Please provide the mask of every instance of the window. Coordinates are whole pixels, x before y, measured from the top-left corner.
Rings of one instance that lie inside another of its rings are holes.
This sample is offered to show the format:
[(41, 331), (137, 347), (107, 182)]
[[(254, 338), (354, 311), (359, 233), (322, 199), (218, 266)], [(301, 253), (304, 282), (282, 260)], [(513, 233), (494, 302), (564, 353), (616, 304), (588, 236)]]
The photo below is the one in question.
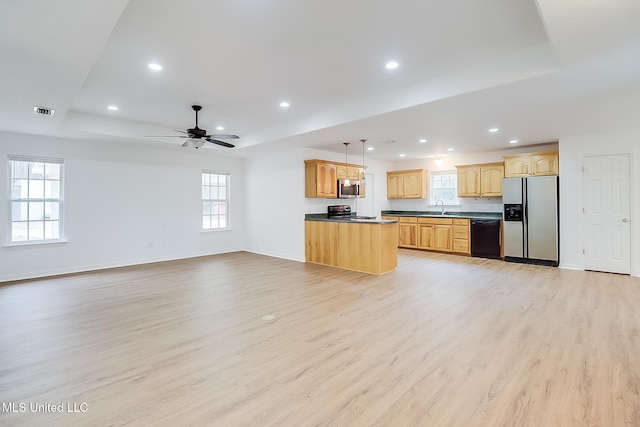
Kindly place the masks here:
[(62, 197), (63, 181), (63, 160), (9, 156), (10, 176), (10, 243), (31, 242), (35, 243), (61, 240), (63, 234), (62, 219), (63, 201)]
[(202, 177), (202, 230), (225, 229), (229, 229), (229, 173), (207, 172), (203, 170)]
[(439, 200), (443, 200), (445, 205), (458, 205), (459, 201), (457, 195), (457, 171), (440, 171), (440, 172), (431, 172), (430, 204), (434, 205)]

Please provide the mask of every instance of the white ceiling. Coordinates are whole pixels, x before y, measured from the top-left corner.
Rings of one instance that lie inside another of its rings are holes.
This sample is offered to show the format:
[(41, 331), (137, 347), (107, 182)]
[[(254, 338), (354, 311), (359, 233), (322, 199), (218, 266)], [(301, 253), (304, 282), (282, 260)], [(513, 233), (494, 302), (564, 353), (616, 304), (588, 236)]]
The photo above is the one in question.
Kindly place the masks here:
[[(0, 131), (175, 147), (182, 151), (180, 138), (143, 138), (147, 135), (173, 135), (173, 130), (194, 127), (193, 103), (203, 105), (199, 125), (211, 132), (233, 133), (241, 136), (232, 150), (209, 145), (211, 149), (242, 156), (256, 155), (264, 151), (302, 145), (344, 153), (343, 140), (358, 144), (363, 137), (374, 150), (366, 155), (380, 159), (419, 158), (445, 153), (448, 147), (460, 152), (505, 149), (514, 137), (520, 146), (556, 141), (563, 136), (640, 128), (640, 3), (636, 0), (352, 0), (348, 1), (260, 0), (91, 0), (26, 1), (4, 0), (0, 17)], [(34, 104), (57, 109), (53, 118), (33, 115)], [(155, 73), (146, 67), (149, 62), (161, 63), (165, 69)], [(383, 67), (391, 58), (401, 65), (394, 71)], [(292, 103), (288, 110), (278, 107), (282, 99)], [(108, 111), (107, 105), (118, 105), (119, 111)], [(494, 134), (486, 132), (491, 126), (501, 130)]]

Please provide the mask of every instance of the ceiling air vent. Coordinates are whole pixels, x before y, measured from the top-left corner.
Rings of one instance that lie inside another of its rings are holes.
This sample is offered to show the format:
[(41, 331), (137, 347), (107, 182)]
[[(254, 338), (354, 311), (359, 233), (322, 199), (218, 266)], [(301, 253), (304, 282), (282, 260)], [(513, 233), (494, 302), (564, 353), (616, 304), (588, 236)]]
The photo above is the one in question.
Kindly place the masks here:
[(52, 116), (55, 112), (55, 110), (51, 108), (49, 108), (38, 106), (34, 106), (34, 113), (38, 115)]

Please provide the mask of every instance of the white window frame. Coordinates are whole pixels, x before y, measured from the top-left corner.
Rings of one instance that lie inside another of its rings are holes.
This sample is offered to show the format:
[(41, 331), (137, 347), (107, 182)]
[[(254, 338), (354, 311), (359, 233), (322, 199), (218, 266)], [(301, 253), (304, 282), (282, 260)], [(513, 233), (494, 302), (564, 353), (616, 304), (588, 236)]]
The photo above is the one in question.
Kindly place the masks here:
[[(38, 245), (65, 242), (64, 233), (64, 159), (29, 156), (8, 155), (8, 197), (7, 246)], [(26, 178), (27, 186), (27, 195), (14, 196), (14, 179), (26, 179), (14, 176), (14, 162), (21, 162), (38, 163), (43, 164), (43, 168), (46, 170), (47, 165), (59, 164), (59, 179), (33, 178), (29, 176)], [(49, 203), (57, 204), (58, 208), (57, 225), (57, 237), (51, 237), (47, 238), (47, 223), (54, 223), (57, 219), (51, 219), (47, 220), (46, 212), (46, 208)], [(26, 219), (22, 220), (14, 220), (14, 203), (27, 203), (27, 209)], [(26, 223), (27, 229), (27, 240), (16, 240), (14, 234), (14, 223)], [(30, 238), (30, 223), (36, 223), (43, 221), (42, 238), (34, 239)], [(46, 192), (46, 181), (59, 181), (59, 190), (58, 197), (47, 196)], [(32, 182), (43, 181), (43, 192), (42, 197), (31, 197), (29, 193)], [(32, 208), (33, 204), (42, 204), (43, 212), (42, 219), (38, 218), (31, 219), (30, 209)]]
[[(202, 199), (201, 220), (201, 229), (203, 232), (227, 230), (231, 229), (230, 220), (230, 172), (226, 171), (221, 171), (203, 170), (201, 176), (201, 195)], [(226, 207), (225, 211), (222, 215), (220, 212), (214, 213), (214, 205), (219, 203), (224, 203)], [(221, 198), (220, 193), (214, 194), (210, 191), (214, 188), (223, 188), (226, 190)], [(216, 177), (216, 185), (212, 185), (211, 181), (207, 184), (205, 175), (208, 175), (209, 179)], [(220, 175), (225, 177), (225, 185), (221, 186), (219, 179)], [(220, 225), (221, 216), (225, 218), (223, 226)], [(209, 204), (209, 208), (207, 211), (207, 204)], [(209, 224), (207, 227), (207, 221)]]
[(454, 200), (443, 201), (445, 206), (459, 206), (460, 204), (459, 198), (457, 196), (457, 171), (445, 170), (443, 171), (436, 171), (430, 172), (430, 178), (429, 183), (430, 189), (429, 193), (430, 197), (430, 204), (435, 205), (438, 200), (443, 200), (442, 196), (436, 195), (436, 194), (440, 187), (433, 187), (437, 180), (436, 177), (445, 175), (450, 176), (454, 176), (456, 185), (452, 188), (455, 188), (455, 196)]

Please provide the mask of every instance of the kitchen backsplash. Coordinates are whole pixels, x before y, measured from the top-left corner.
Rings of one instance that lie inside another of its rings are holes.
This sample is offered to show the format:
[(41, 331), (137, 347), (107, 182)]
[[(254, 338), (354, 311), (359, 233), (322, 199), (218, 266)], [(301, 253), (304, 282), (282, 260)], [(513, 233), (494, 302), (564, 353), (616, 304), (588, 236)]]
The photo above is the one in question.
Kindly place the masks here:
[[(498, 197), (479, 197), (477, 198), (460, 198), (460, 205), (453, 206), (449, 205), (445, 205), (445, 211), (458, 212), (501, 212), (503, 208), (502, 202), (502, 198)], [(390, 210), (407, 210), (424, 211), (441, 210), (441, 205), (436, 206), (429, 203), (428, 199), (396, 199), (389, 200)]]

